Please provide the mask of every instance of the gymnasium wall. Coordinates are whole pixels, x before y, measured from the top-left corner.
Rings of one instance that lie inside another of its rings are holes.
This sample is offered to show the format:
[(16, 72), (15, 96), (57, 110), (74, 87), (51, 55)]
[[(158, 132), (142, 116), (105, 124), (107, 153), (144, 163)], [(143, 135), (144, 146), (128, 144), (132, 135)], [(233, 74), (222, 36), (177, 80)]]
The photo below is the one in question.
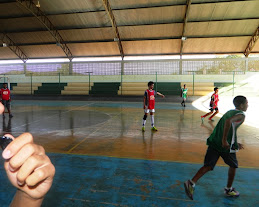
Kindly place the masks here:
[[(90, 76), (90, 82), (146, 82), (150, 81), (159, 82), (194, 82), (209, 82), (233, 82), (233, 74), (230, 75), (173, 75), (122, 75), (124, 76), (118, 75), (109, 75), (101, 76), (103, 75), (95, 76)], [(89, 76), (60, 76), (60, 80), (58, 75), (54, 76), (28, 76), (23, 74), (21, 75), (6, 75), (6, 77), (9, 77), (11, 83), (32, 83), (30, 82), (37, 83), (59, 83), (59, 81), (63, 83), (74, 82), (89, 82)], [(241, 81), (249, 77), (254, 73), (248, 72), (245, 74), (240, 75), (236, 74), (234, 76), (234, 81), (237, 82)], [(3, 75), (0, 81), (1, 83), (5, 81)]]

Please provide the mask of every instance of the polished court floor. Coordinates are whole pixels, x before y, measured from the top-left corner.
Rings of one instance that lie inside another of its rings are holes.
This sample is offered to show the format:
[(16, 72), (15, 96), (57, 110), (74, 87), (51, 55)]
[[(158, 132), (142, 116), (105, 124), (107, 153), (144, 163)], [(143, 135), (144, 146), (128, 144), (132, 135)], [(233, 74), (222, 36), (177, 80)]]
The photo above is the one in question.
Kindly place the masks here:
[[(53, 185), (42, 206), (145, 206), (149, 207), (156, 206), (162, 207), (179, 206), (259, 206), (259, 129), (243, 124), (238, 131), (239, 141), (245, 145), (245, 150), (238, 152), (239, 167), (234, 185), (240, 192), (241, 196), (236, 199), (224, 197), (223, 192), (227, 177), (227, 168), (222, 160), (219, 160), (218, 165), (213, 172), (208, 173), (197, 185), (193, 201), (189, 200), (184, 193), (183, 182), (191, 177), (201, 167), (206, 149), (206, 139), (211, 133), (219, 118), (215, 117), (215, 122), (205, 121), (201, 123), (200, 116), (205, 114), (189, 104), (183, 109), (179, 103), (156, 103), (155, 124), (159, 131), (151, 133), (150, 116), (147, 120), (146, 133), (141, 131), (143, 113), (142, 102), (107, 102), (75, 101), (15, 101), (12, 105), (14, 117), (1, 119), (3, 133), (7, 132), (17, 136), (24, 132), (30, 132), (34, 137), (36, 143), (43, 145), (54, 164), (57, 170)], [(1, 176), (0, 199), (1, 206), (8, 206), (15, 190), (10, 185), (4, 176)], [(3, 173), (2, 164), (0, 169)]]

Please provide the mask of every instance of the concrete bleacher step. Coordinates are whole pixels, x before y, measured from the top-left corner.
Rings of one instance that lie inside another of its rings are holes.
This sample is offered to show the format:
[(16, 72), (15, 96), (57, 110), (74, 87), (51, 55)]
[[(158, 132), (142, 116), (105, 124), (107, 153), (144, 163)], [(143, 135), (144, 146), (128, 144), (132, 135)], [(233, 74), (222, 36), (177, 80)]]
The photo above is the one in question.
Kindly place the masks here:
[(64, 89), (64, 91), (89, 91), (90, 88), (88, 86), (86, 87), (75, 87), (65, 86)]
[(62, 90), (61, 93), (61, 95), (89, 95), (89, 91), (68, 91)]
[(120, 85), (123, 87), (143, 87), (147, 88), (148, 87), (147, 82), (124, 82)]
[[(64, 90), (61, 91), (61, 95), (89, 95), (89, 91), (91, 90), (91, 87), (95, 84), (91, 82), (89, 85), (89, 81), (88, 83), (82, 82), (77, 83), (71, 82), (73, 83), (68, 83), (67, 86), (64, 87)], [(90, 87), (88, 86), (90, 85)]]
[(139, 87), (133, 86), (134, 87), (126, 86), (121, 87), (120, 85), (119, 90), (132, 91), (143, 91), (147, 90), (147, 87), (146, 86), (142, 87)]
[(34, 87), (19, 87), (15, 86), (14, 88), (13, 86), (13, 91), (27, 91), (27, 90), (31, 91), (31, 89), (34, 90), (38, 90), (38, 87), (32, 86)]
[(144, 96), (144, 92), (146, 91), (121, 91), (123, 92), (119, 91), (118, 90), (118, 95), (134, 95), (132, 96), (136, 95), (134, 96), (140, 96), (140, 95)]
[[(83, 82), (71, 82), (67, 84), (67, 87), (89, 87), (89, 83)], [(95, 84), (92, 82), (91, 81), (90, 86), (93, 86)]]
[[(188, 96), (203, 96), (207, 95), (212, 92), (214, 91), (214, 82), (198, 82), (200, 83), (196, 82), (194, 84), (194, 88), (193, 86), (193, 82), (182, 82), (181, 84), (181, 88), (183, 88), (185, 83), (186, 87), (187, 89), (188, 87)], [(194, 94), (193, 92), (194, 90)]]
[(30, 86), (34, 87), (37, 87), (42, 86), (42, 83), (18, 83), (17, 86), (13, 86), (16, 87), (32, 87)]
[(25, 90), (19, 90), (21, 91), (13, 91), (10, 93), (17, 95), (29, 95), (34, 94), (34, 91), (29, 90), (31, 91), (27, 90), (23, 91)]
[[(214, 87), (194, 87), (194, 91), (204, 91), (213, 92), (214, 91)], [(188, 88), (188, 92), (193, 91), (193, 87), (186, 87)]]
[[(214, 82), (198, 82), (200, 83), (196, 82), (194, 84), (195, 87), (214, 87)], [(182, 88), (184, 85), (185, 84), (187, 88), (190, 87), (194, 86), (193, 85), (193, 83), (191, 82), (182, 82), (181, 85)]]
[(35, 89), (36, 90), (38, 90), (39, 87), (42, 86), (42, 83), (19, 83), (15, 86), (13, 86), (12, 90), (12, 94), (22, 94), (26, 95), (30, 94), (34, 94)]

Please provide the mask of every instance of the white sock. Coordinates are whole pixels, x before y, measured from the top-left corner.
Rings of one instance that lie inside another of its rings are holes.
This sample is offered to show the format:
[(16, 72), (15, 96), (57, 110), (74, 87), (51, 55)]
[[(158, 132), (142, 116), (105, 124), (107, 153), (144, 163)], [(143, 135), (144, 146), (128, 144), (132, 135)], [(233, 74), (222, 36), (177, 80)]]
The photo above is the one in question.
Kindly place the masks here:
[(143, 119), (143, 126), (145, 126), (146, 122), (147, 121)]
[(151, 126), (154, 127), (154, 115), (149, 116), (151, 117)]
[(192, 187), (195, 187), (195, 182), (190, 179), (190, 181), (192, 185)]

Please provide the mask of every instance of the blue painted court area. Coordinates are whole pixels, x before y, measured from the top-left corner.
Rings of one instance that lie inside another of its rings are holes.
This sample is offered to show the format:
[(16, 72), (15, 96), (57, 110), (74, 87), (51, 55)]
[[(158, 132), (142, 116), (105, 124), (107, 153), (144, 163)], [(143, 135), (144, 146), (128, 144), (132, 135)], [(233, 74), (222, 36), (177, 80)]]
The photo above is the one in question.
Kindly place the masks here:
[[(194, 201), (189, 200), (185, 194), (183, 186), (183, 182), (194, 174), (201, 166), (197, 164), (190, 164), (160, 161), (156, 161), (95, 156), (63, 154), (48, 154), (56, 168), (56, 173), (53, 185), (46, 197), (42, 206), (48, 207), (67, 206), (72, 206), (79, 207), (83, 206), (96, 207), (126, 206), (151, 207), (171, 207), (178, 206), (182, 207), (186, 206), (190, 207), (195, 206), (199, 207), (204, 206), (213, 206), (217, 207), (226, 206), (240, 207), (249, 206), (254, 207), (259, 205), (259, 170), (243, 168), (238, 169), (234, 185), (241, 194), (239, 198), (226, 198), (223, 193), (223, 188), (226, 184), (228, 168), (217, 166), (214, 171), (209, 173), (202, 178), (196, 188), (194, 197)], [(8, 206), (16, 190), (9, 184), (3, 168), (3, 161), (1, 158), (0, 195), (0, 199), (1, 207)]]

